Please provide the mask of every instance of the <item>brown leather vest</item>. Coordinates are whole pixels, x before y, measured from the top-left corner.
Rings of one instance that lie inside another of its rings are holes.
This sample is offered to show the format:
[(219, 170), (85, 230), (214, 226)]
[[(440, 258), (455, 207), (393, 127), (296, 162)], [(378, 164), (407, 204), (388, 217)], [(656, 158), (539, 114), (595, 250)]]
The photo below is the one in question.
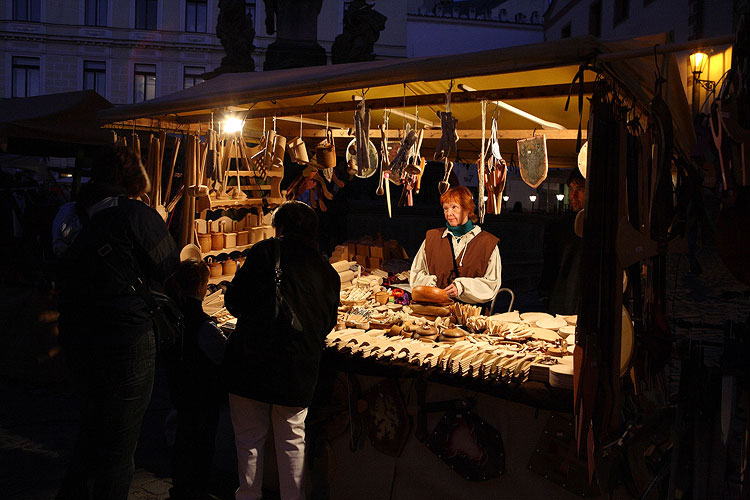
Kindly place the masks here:
[[(446, 228), (438, 228), (427, 231), (425, 241), (425, 250), (428, 272), (437, 277), (437, 287), (446, 288), (450, 283), (450, 274), (454, 267), (451, 247), (448, 238), (441, 237)], [(458, 267), (459, 277), (482, 277), (486, 273), (490, 258), (499, 240), (491, 234), (485, 231), (480, 231), (467, 245), (463, 259), (460, 254), (455, 260)]]

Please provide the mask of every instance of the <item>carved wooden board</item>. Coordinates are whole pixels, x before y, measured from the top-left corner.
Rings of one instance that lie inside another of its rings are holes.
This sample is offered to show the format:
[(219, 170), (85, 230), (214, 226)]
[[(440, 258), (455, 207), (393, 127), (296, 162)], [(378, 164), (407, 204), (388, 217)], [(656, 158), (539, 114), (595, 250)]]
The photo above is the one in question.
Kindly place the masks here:
[(532, 188), (537, 188), (546, 179), (548, 172), (548, 161), (546, 147), (546, 137), (542, 135), (526, 139), (522, 139), (517, 142), (519, 161), (519, 166), (522, 179)]

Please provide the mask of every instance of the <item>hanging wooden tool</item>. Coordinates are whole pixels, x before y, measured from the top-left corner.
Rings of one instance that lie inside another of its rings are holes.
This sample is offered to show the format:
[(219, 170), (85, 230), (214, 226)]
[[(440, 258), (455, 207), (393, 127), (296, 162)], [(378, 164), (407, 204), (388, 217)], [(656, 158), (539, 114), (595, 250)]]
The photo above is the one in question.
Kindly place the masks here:
[(382, 196), (384, 193), (384, 188), (383, 186), (385, 177), (384, 175), (388, 165), (389, 165), (388, 154), (388, 141), (387, 132), (389, 117), (389, 113), (387, 109), (384, 113), (383, 123), (378, 126), (381, 134), (380, 163), (380, 170), (379, 185), (376, 191), (377, 196)]
[[(175, 168), (181, 142), (181, 137), (176, 137), (174, 145), (169, 177), (168, 179), (166, 191), (164, 193), (164, 200), (169, 200), (171, 201), (172, 196), (171, 192)], [(167, 201), (166, 206), (168, 207), (170, 203)]]
[(363, 177), (365, 172), (371, 172), (370, 157), (370, 142), (369, 138), (370, 120), (370, 110), (366, 108), (364, 97), (357, 106), (354, 116), (356, 153), (357, 168), (359, 177)]
[(408, 164), (408, 160), (410, 153), (418, 138), (418, 135), (416, 131), (410, 129), (410, 126), (407, 122), (405, 135), (402, 141), (394, 159), (390, 162), (389, 167), (391, 174), (389, 177), (390, 181), (397, 185), (401, 183), (401, 178), (404, 171)]
[(450, 187), (449, 179), (453, 166), (453, 162), (449, 162), (447, 158), (444, 161), (444, 175), (443, 179), (439, 183), (438, 188), (441, 195), (445, 193)]
[(484, 203), (485, 193), (485, 138), (486, 116), (487, 100), (481, 100), (481, 118), (482, 122), (481, 129), (482, 129), (481, 138), (480, 155), (478, 165), (478, 179), (479, 219), (480, 223), (484, 223), (484, 217), (486, 210), (486, 204)]
[(507, 168), (506, 164), (500, 153), (499, 144), (497, 138), (497, 120), (494, 116), (492, 120), (491, 133), (485, 153), (486, 162), (485, 181), (487, 192), (487, 196), (486, 213), (495, 214), (500, 214), (502, 206), (501, 198), (505, 187)]
[(446, 112), (437, 111), (436, 113), (441, 122), (441, 137), (438, 143), (433, 159), (436, 161), (442, 161), (446, 159), (452, 154), (456, 152), (456, 144), (459, 139), (456, 128), (458, 120), (452, 116), (450, 98), (453, 83), (452, 81), (446, 93)]

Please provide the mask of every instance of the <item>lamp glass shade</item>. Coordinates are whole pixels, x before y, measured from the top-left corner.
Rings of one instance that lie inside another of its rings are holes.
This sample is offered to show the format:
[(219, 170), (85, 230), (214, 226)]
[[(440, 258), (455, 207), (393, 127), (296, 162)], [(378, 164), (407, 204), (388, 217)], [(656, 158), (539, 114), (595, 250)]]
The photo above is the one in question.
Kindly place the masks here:
[(529, 199), (532, 203), (536, 201), (537, 197), (536, 195), (531, 195), (530, 194)]
[(509, 196), (507, 195), (503, 195), (503, 197), (502, 197), (505, 202), (509, 201)]
[(557, 200), (559, 201), (563, 201), (564, 197), (564, 194), (560, 193), (556, 195)]
[(244, 124), (242, 120), (238, 118), (234, 117), (229, 117), (224, 120), (224, 131), (227, 133), (234, 133), (242, 130)]
[(708, 61), (708, 55), (703, 52), (695, 52), (689, 56), (691, 70), (694, 74), (698, 74), (702, 73), (705, 69)]

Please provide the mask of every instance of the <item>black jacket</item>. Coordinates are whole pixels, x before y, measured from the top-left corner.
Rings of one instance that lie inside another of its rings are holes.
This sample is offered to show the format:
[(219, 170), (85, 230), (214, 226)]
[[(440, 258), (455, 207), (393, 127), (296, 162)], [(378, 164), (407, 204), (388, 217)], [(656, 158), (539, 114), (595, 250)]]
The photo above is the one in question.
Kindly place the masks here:
[(275, 294), (274, 267), (274, 245), (272, 240), (265, 240), (252, 247), (243, 266), (238, 272), (226, 292), (225, 304), (230, 313), (238, 318), (237, 328), (229, 340), (223, 366), (223, 376), (229, 392), (247, 398), (284, 406), (307, 407), (311, 402), (315, 387), (325, 338), (336, 323), (340, 286), (340, 280), (335, 270), (313, 247), (292, 235), (280, 237), (282, 280), (282, 294), (293, 309), (303, 326), (303, 332), (295, 332), (284, 319), (276, 321), (274, 317)]
[(200, 407), (207, 405), (216, 406), (220, 405), (226, 400), (226, 394), (219, 380), (219, 367), (210, 360), (200, 347), (199, 338), (200, 331), (206, 321), (211, 321), (211, 317), (203, 311), (202, 303), (199, 299), (187, 297), (179, 304), (185, 320), (182, 355), (180, 360), (168, 364), (168, 382), (170, 398), (174, 407), (178, 410)]
[(539, 289), (541, 297), (548, 300), (548, 312), (552, 314), (577, 314), (580, 296), (582, 241), (574, 232), (575, 212), (561, 217), (545, 227), (544, 242), (544, 264)]
[[(130, 287), (136, 273), (143, 277), (153, 288), (160, 289), (163, 282), (175, 269), (179, 261), (176, 245), (163, 221), (157, 212), (140, 201), (117, 196), (115, 205), (98, 211), (88, 220), (83, 220), (83, 228), (70, 247), (59, 260), (58, 277), (60, 319), (59, 324), (62, 339), (115, 344), (129, 344), (151, 328), (151, 321), (144, 302)], [(84, 191), (78, 203), (80, 211), (113, 194), (91, 186)], [(98, 252), (106, 243), (112, 250), (103, 258)]]

